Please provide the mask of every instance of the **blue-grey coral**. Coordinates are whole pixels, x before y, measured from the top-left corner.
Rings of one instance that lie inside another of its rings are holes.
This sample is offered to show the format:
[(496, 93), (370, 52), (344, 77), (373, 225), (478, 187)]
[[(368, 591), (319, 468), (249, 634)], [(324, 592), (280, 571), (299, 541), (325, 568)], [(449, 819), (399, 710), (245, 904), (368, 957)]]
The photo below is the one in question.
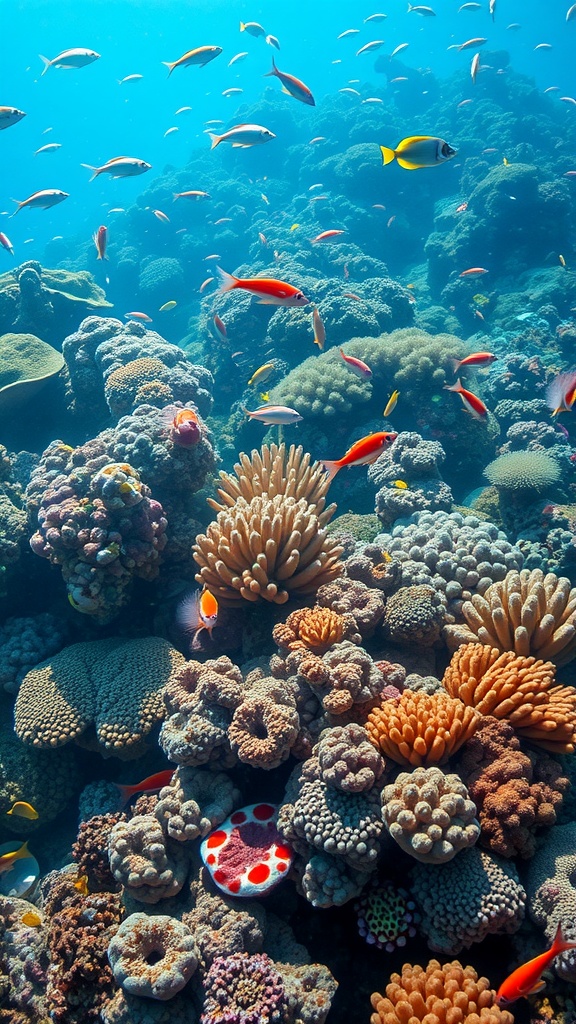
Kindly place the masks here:
[[(564, 936), (569, 941), (576, 942), (576, 821), (552, 828), (546, 839), (529, 864), (526, 883), (528, 894), (528, 908), (530, 916), (544, 930), (549, 944), (553, 941), (558, 924), (562, 922)], [(554, 966), (559, 976), (572, 983), (576, 983), (576, 949), (571, 949), (554, 960)]]
[(552, 457), (544, 452), (527, 450), (509, 452), (500, 456), (486, 467), (484, 471), (485, 475), (491, 484), (502, 490), (537, 495), (547, 491), (560, 479), (561, 469), (557, 461)]

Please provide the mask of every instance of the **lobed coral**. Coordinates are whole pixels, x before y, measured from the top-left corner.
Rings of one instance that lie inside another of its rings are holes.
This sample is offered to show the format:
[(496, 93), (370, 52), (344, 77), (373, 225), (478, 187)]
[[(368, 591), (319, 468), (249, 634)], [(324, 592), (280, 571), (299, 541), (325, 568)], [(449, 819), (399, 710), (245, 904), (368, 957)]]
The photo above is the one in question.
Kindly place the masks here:
[(545, 574), (539, 569), (508, 572), (504, 580), (492, 584), (481, 597), (478, 593), (461, 607), (467, 625), (445, 627), (444, 635), (450, 648), (478, 640), (502, 651), (513, 651), (525, 657), (532, 655), (552, 660), (559, 666), (568, 663), (576, 654), (576, 589), (572, 588), (569, 579), (551, 573)]
[(184, 924), (166, 915), (149, 916), (144, 913), (133, 913), (120, 924), (108, 947), (108, 957), (115, 980), (124, 990), (133, 995), (164, 1001), (171, 999), (187, 984), (197, 967), (197, 952), (193, 934)]
[(121, 883), (125, 892), (141, 903), (153, 904), (175, 895), (183, 888), (188, 872), (188, 858), (181, 845), (166, 836), (159, 821), (153, 815), (136, 815), (128, 821), (119, 821), (111, 830), (108, 843), (110, 869), (116, 881)]
[(431, 647), (437, 645), (440, 639), (445, 619), (445, 607), (441, 598), (432, 587), (424, 585), (402, 587), (388, 598), (382, 626), (382, 636), (393, 644), (424, 647)]
[(446, 774), (437, 767), (417, 768), (409, 773), (400, 773), (394, 782), (384, 787), (382, 794), (382, 816), (389, 833), (405, 852), (423, 863), (438, 864), (450, 861), (459, 851), (475, 844), (480, 834), (480, 826), (476, 818), (477, 808), (466, 787), (457, 774)]
[(180, 765), (200, 765), (208, 763), (215, 767), (229, 767), (237, 761), (231, 751), (228, 738), (228, 730), (234, 710), (240, 705), (244, 688), (242, 673), (226, 656), (202, 664), (194, 660), (178, 666), (167, 681), (164, 693), (164, 699), (168, 713), (160, 734), (160, 745), (169, 759)]
[(405, 690), (396, 701), (385, 701), (369, 713), (366, 728), (371, 741), (377, 749), (397, 763), (408, 766), (418, 767), (445, 763), (474, 733), (480, 721), (480, 715), (461, 701), (438, 692), (431, 694), (421, 691)]
[(180, 842), (188, 842), (204, 836), (228, 816), (240, 799), (240, 794), (226, 775), (189, 766), (181, 766), (176, 769), (169, 785), (161, 789), (153, 814), (169, 837)]
[(374, 1012), (370, 1018), (371, 1024), (415, 1024), (419, 1021), (428, 1024), (513, 1024), (514, 1018), (510, 1012), (500, 1009), (495, 1000), (496, 994), (487, 978), (479, 976), (471, 966), (463, 967), (457, 960), (442, 966), (438, 960), (430, 960), (425, 969), (418, 965), (404, 964), (401, 975), (393, 973), (384, 996), (377, 992), (370, 997)]
[[(548, 943), (552, 943), (559, 923), (562, 922), (564, 936), (569, 941), (576, 942), (576, 887), (574, 883), (576, 867), (576, 821), (553, 828), (547, 838), (530, 863), (527, 874), (528, 908), (531, 917), (545, 932)], [(555, 959), (554, 966), (559, 976), (572, 983), (576, 982), (576, 949), (565, 952)]]
[(339, 556), (342, 550), (334, 539), (328, 536), (326, 526), (335, 509), (334, 505), (326, 506), (326, 495), (329, 482), (320, 463), (313, 463), (301, 447), (263, 446), (261, 455), (254, 450), (250, 459), (244, 454), (235, 468), (236, 478), (222, 473), (219, 494), (222, 504), (209, 500), (210, 504), (218, 513), (216, 522), (209, 525), (207, 533), (198, 536), (192, 552), (199, 567), (196, 579), (214, 593), (223, 605), (238, 605), (244, 600), (254, 602), (262, 599), (278, 604), (284, 603), (292, 596), (304, 596), (316, 592), (321, 584), (332, 579), (342, 571)]
[(368, 479), (379, 488), (376, 498), (376, 512), (383, 525), (389, 527), (396, 519), (423, 511), (450, 511), (453, 501), (450, 487), (441, 479), (439, 467), (445, 460), (445, 452), (438, 441), (424, 440), (417, 432), (400, 432), (395, 441), (368, 469)]
[(384, 772), (385, 761), (370, 742), (367, 731), (360, 725), (352, 723), (345, 726), (337, 726), (323, 731), (320, 735), (318, 743), (313, 752), (313, 756), (317, 758), (322, 780), (327, 786), (347, 792), (360, 792), (371, 789)]
[(234, 711), (228, 730), (228, 737), (231, 748), (241, 762), (268, 770), (276, 768), (290, 756), (291, 749), (298, 737), (300, 723), (296, 699), (291, 690), (272, 677), (258, 678), (245, 689), (241, 701)]
[(0, 628), (0, 684), (7, 692), (17, 693), (19, 685), (27, 672), (42, 661), (61, 650), (67, 639), (68, 631), (66, 623), (48, 611), (35, 616), (25, 617), (7, 617)]

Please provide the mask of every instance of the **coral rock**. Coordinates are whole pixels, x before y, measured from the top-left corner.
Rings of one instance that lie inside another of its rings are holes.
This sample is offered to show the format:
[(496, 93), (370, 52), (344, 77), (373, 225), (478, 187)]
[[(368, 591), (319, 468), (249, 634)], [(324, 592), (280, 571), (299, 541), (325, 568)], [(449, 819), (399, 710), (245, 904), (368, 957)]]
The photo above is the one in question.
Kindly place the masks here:
[(170, 999), (185, 986), (197, 967), (197, 952), (192, 932), (182, 923), (166, 915), (149, 916), (144, 913), (134, 913), (123, 921), (108, 947), (108, 956), (116, 982), (128, 992), (134, 995), (165, 1001)]
[(184, 884), (188, 871), (188, 860), (180, 844), (172, 841), (164, 834), (160, 823), (151, 815), (138, 815), (126, 822), (120, 821), (111, 831), (108, 847), (111, 873), (137, 901), (154, 904), (178, 893)]
[(288, 650), (310, 650), (322, 655), (335, 644), (345, 639), (359, 644), (361, 637), (356, 630), (355, 621), (351, 614), (341, 615), (327, 608), (317, 606), (294, 611), (287, 617), (286, 622), (276, 624), (273, 629), (273, 638), (280, 648)]

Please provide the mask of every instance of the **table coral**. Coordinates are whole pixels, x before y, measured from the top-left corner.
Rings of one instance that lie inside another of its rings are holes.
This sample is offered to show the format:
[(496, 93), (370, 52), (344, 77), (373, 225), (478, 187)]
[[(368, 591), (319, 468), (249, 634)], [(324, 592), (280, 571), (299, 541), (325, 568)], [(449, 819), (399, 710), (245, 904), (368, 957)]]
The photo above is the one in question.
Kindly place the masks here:
[(431, 647), (438, 644), (445, 621), (445, 607), (440, 597), (432, 587), (421, 585), (401, 588), (387, 600), (382, 630), (384, 638), (394, 644), (425, 647)]
[(344, 639), (360, 644), (361, 636), (356, 630), (355, 620), (350, 613), (342, 615), (328, 608), (316, 607), (300, 609), (290, 613), (284, 623), (278, 623), (274, 626), (272, 635), (274, 641), (280, 648), (288, 650), (311, 650), (319, 654), (325, 653), (330, 647)]
[(385, 701), (369, 713), (366, 725), (368, 734), (375, 747), (399, 764), (417, 767), (445, 763), (474, 733), (480, 721), (480, 714), (460, 700), (449, 698), (439, 692), (431, 694), (421, 691), (405, 690), (397, 701)]
[(196, 947), (193, 934), (184, 924), (166, 915), (149, 916), (144, 913), (133, 913), (123, 921), (108, 946), (108, 957), (115, 980), (126, 991), (133, 995), (164, 1001), (171, 999), (187, 984), (197, 967)]
[(519, 929), (525, 914), (526, 893), (521, 884), (514, 864), (491, 855), (476, 846), (462, 852), (446, 865), (415, 864), (411, 872), (411, 891), (422, 914), (420, 929), (426, 938), (430, 949), (455, 956), (464, 948), (483, 941), (489, 934), (511, 934)]
[(505, 857), (521, 856), (524, 860), (532, 857), (536, 849), (536, 835), (542, 829), (554, 825), (565, 793), (571, 784), (559, 764), (543, 752), (524, 753), (511, 725), (486, 716), (475, 734), (468, 742), (459, 759), (458, 769), (478, 810), (481, 829), (480, 844)]
[(153, 904), (175, 895), (183, 888), (188, 872), (188, 859), (180, 844), (169, 839), (164, 833), (160, 823), (153, 815), (138, 815), (127, 821), (120, 821), (113, 828), (109, 836), (108, 847), (111, 871), (115, 879), (123, 885), (126, 892), (138, 901), (148, 904)]
[(321, 585), (341, 573), (339, 557), (342, 550), (334, 539), (327, 534), (326, 527), (335, 509), (335, 505), (327, 505), (326, 498), (329, 482), (320, 463), (313, 463), (301, 447), (263, 446), (261, 454), (253, 450), (251, 458), (243, 454), (235, 469), (236, 476), (222, 474), (218, 493), (222, 503), (210, 500), (211, 507), (217, 511), (217, 519), (196, 540), (192, 553), (200, 569), (195, 578), (214, 593), (223, 606), (263, 600), (283, 604), (292, 596), (304, 596), (315, 593)]
[(523, 656), (534, 655), (546, 660), (552, 660), (558, 665), (564, 665), (576, 656), (576, 592), (568, 578), (549, 573), (545, 574), (539, 569), (508, 572), (504, 580), (493, 583), (481, 597), (478, 593), (462, 605), (462, 612), (467, 625), (445, 627), (445, 635), (448, 645), (453, 649), (457, 646), (478, 640), (502, 651), (512, 650)]
[(402, 849), (417, 860), (424, 863), (439, 864), (452, 860), (459, 851), (475, 844), (480, 834), (480, 827), (476, 817), (477, 811), (474, 801), (470, 798), (468, 790), (457, 774), (446, 774), (436, 767), (417, 768), (409, 773), (400, 773), (394, 782), (384, 787), (382, 794), (382, 816), (389, 833)]
[(243, 763), (268, 770), (276, 768), (290, 756), (291, 748), (297, 740), (299, 729), (299, 718), (295, 697), (290, 689), (271, 676), (256, 681), (245, 690), (240, 703), (234, 711), (228, 730), (228, 737), (232, 750)]
[(231, 1024), (254, 1024), (259, 1021), (265, 1024), (282, 1024), (289, 1021), (289, 1003), (281, 978), (270, 958), (265, 953), (238, 953), (228, 956), (218, 956), (212, 963), (204, 981), (205, 992), (201, 1024), (220, 1024), (224, 1019)]
[(576, 743), (576, 689), (569, 686), (554, 685), (555, 666), (551, 663), (517, 655), (510, 651), (502, 653), (496, 648), (470, 643), (461, 647), (455, 652), (442, 680), (445, 691), (481, 713), (509, 721), (520, 736), (553, 753), (572, 753)]
[(478, 976), (476, 971), (470, 966), (463, 967), (458, 960), (442, 966), (438, 960), (430, 960), (425, 968), (418, 965), (404, 964), (401, 975), (396, 973), (392, 974), (384, 996), (377, 992), (370, 997), (374, 1012), (370, 1018), (371, 1024), (415, 1024), (419, 1021), (428, 1024), (513, 1024), (514, 1018), (510, 1012), (500, 1009), (495, 1000), (496, 994), (487, 978)]
[[(569, 941), (576, 941), (576, 821), (552, 829), (547, 838), (530, 863), (527, 874), (528, 907), (530, 915), (535, 922), (544, 929), (549, 945), (553, 941), (558, 924), (562, 921), (564, 937)], [(576, 983), (576, 950), (572, 949), (562, 954), (553, 962), (559, 976), (572, 983)]]
[(72, 645), (27, 673), (22, 682), (15, 707), (15, 727), (18, 737), (25, 743), (40, 749), (60, 747), (73, 740), (84, 742), (81, 738), (90, 726), (94, 726), (99, 750), (106, 756), (128, 758), (141, 755), (146, 738), (155, 724), (165, 716), (161, 689), (171, 673), (185, 659), (168, 642), (156, 636), (139, 639), (112, 638)]
[(165, 832), (173, 839), (182, 842), (187, 842), (204, 836), (227, 817), (240, 800), (240, 794), (228, 777), (222, 773), (211, 772), (193, 767), (180, 766), (175, 772), (169, 785), (162, 788), (153, 813)]

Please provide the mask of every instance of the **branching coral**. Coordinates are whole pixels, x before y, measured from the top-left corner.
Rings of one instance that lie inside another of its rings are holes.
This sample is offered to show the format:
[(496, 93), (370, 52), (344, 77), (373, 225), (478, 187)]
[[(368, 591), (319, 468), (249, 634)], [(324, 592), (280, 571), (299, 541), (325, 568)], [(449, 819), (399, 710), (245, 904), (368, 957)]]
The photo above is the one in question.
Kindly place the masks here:
[(446, 774), (436, 767), (416, 768), (412, 773), (401, 773), (394, 782), (385, 787), (382, 794), (382, 816), (390, 834), (403, 850), (419, 861), (436, 864), (448, 862), (460, 851), (475, 844), (480, 834), (480, 827), (476, 818), (476, 805), (469, 797), (468, 790), (457, 774)]
[(553, 660), (558, 665), (567, 664), (576, 654), (576, 589), (571, 587), (569, 578), (558, 577), (553, 573), (545, 574), (539, 569), (508, 572), (504, 580), (492, 584), (481, 597), (478, 593), (462, 605), (462, 612), (468, 625), (447, 626), (444, 632), (449, 646), (454, 647), (477, 640), (503, 651), (512, 650), (523, 656), (536, 655), (541, 658)]
[(462, 701), (450, 698), (441, 693), (430, 694), (406, 690), (397, 701), (385, 701), (368, 715), (366, 726), (370, 738), (374, 745), (393, 760), (402, 765), (417, 767), (445, 763), (454, 752), (473, 735), (479, 723), (480, 715), (470, 707), (466, 707)]
[(552, 663), (519, 656), (480, 644), (467, 644), (456, 651), (443, 677), (443, 686), (452, 697), (456, 697), (470, 708), (476, 708), (480, 713), (509, 721), (519, 735), (552, 752), (561, 753), (572, 752), (576, 743), (576, 689), (569, 686), (554, 685), (555, 667)]
[(290, 613), (285, 622), (276, 624), (273, 629), (273, 638), (280, 648), (288, 650), (310, 650), (322, 655), (335, 644), (344, 639), (360, 644), (360, 635), (356, 630), (354, 617), (349, 613), (341, 615), (329, 608), (317, 607), (300, 609)]
[(501, 1010), (495, 1002), (495, 991), (491, 989), (487, 978), (479, 977), (471, 966), (463, 967), (457, 960), (443, 966), (436, 960), (430, 960), (425, 969), (418, 965), (404, 964), (401, 975), (394, 973), (386, 989), (386, 997), (377, 992), (372, 995), (371, 1002), (374, 1012), (370, 1018), (371, 1024), (415, 1024), (419, 1021), (428, 1024), (513, 1024), (514, 1019), (511, 1013)]
[(301, 447), (263, 446), (261, 454), (253, 450), (251, 458), (244, 454), (235, 468), (236, 477), (222, 473), (219, 494), (222, 504), (210, 499), (211, 505), (218, 513), (216, 522), (210, 524), (206, 534), (199, 535), (192, 551), (200, 569), (195, 578), (214, 593), (223, 605), (234, 605), (246, 600), (253, 602), (263, 599), (281, 605), (292, 596), (304, 596), (316, 592), (321, 585), (339, 575), (342, 569), (339, 559), (342, 549), (325, 529), (335, 509), (334, 505), (327, 506), (326, 498), (329, 482), (321, 464), (313, 462)]

